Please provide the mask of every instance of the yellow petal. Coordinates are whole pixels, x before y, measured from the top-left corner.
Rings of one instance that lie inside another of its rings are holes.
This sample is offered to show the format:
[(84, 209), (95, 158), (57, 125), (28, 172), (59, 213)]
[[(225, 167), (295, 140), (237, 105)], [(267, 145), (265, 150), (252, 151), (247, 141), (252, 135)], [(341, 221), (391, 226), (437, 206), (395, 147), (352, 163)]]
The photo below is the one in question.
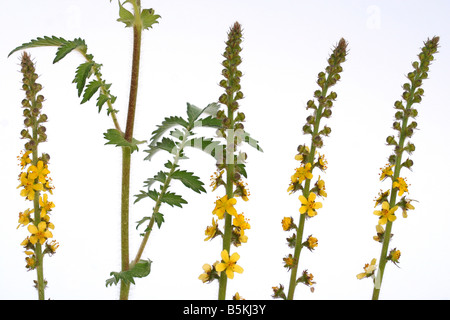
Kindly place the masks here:
[(209, 264), (204, 264), (202, 267), (202, 269), (206, 272), (210, 272), (212, 268), (211, 267)]
[(29, 224), (28, 227), (28, 231), (32, 234), (36, 234), (38, 232), (38, 228), (33, 224)]
[(220, 263), (215, 266), (216, 270), (216, 271), (220, 272), (224, 271), (226, 267), (225, 263)]
[(233, 279), (234, 277), (234, 272), (230, 269), (232, 268), (229, 268), (226, 270), (226, 274), (229, 279)]
[(238, 265), (234, 265), (233, 271), (239, 273), (243, 273), (243, 271), (244, 271), (242, 267)]
[(306, 198), (302, 195), (300, 195), (298, 199), (299, 199), (301, 203), (305, 205), (309, 203), (308, 202)]
[(237, 252), (236, 252), (232, 254), (230, 258), (230, 261), (233, 262), (237, 262), (239, 260), (240, 256)]
[(221, 253), (222, 260), (226, 263), (229, 261), (229, 255), (227, 250), (223, 250)]

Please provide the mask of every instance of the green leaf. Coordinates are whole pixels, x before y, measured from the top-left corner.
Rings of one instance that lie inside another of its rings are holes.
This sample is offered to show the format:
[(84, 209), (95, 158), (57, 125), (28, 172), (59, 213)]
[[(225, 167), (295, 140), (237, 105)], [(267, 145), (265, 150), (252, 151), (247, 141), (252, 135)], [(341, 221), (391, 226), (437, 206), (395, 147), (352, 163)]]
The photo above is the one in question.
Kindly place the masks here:
[(193, 125), (194, 123), (202, 113), (202, 109), (199, 108), (189, 103), (187, 103), (187, 109), (188, 121), (190, 125)]
[(8, 57), (15, 52), (20, 50), (37, 47), (54, 46), (60, 46), (64, 45), (68, 43), (68, 41), (63, 38), (53, 36), (51, 37), (45, 36), (42, 38), (38, 37), (37, 39), (34, 39), (27, 43), (24, 43), (21, 45), (12, 50), (8, 55)]
[(143, 217), (142, 219), (136, 222), (137, 224), (136, 229), (138, 229), (138, 227), (146, 221), (150, 220), (152, 218), (150, 217)]
[(197, 120), (195, 123), (195, 127), (201, 127), (220, 128), (222, 125), (222, 121), (213, 116), (208, 116), (208, 117), (201, 119)]
[(80, 97), (83, 90), (85, 86), (87, 78), (92, 74), (92, 67), (96, 64), (92, 61), (88, 61), (78, 66), (75, 77), (72, 83), (76, 83), (76, 86), (78, 90), (78, 96)]
[(147, 179), (144, 183), (144, 187), (145, 185), (148, 189), (149, 188), (152, 186), (154, 182), (159, 182), (163, 183), (166, 181), (166, 177), (167, 177), (165, 172), (161, 171), (160, 171), (152, 178)]
[(68, 41), (60, 46), (59, 47), (56, 53), (56, 56), (52, 63), (55, 63), (61, 60), (68, 54), (74, 50), (76, 49), (84, 53), (86, 53), (87, 49), (87, 47), (84, 40), (80, 38), (77, 38), (72, 41)]
[(155, 212), (154, 214), (156, 223), (157, 223), (159, 230), (163, 222), (165, 222), (163, 215), (164, 214), (158, 213), (160, 212)]
[(152, 200), (157, 201), (159, 194), (156, 190), (149, 190), (146, 192), (141, 190), (140, 193), (140, 194), (134, 196), (137, 198), (134, 202), (135, 203), (147, 197), (151, 198)]
[[(135, 19), (134, 15), (131, 12), (124, 8), (120, 2), (121, 1), (118, 1), (119, 5), (119, 16), (120, 18), (116, 20), (125, 24), (125, 27), (132, 27), (134, 23)], [(129, 1), (125, 1), (124, 3), (125, 3)]]
[(152, 132), (152, 136), (150, 139), (150, 144), (153, 145), (157, 143), (157, 142), (167, 130), (175, 126), (180, 125), (185, 128), (187, 128), (189, 124), (183, 118), (176, 116), (172, 116), (170, 117), (166, 117), (162, 123), (162, 124), (157, 126), (158, 128), (154, 131)]
[[(80, 104), (82, 104), (88, 101), (98, 90), (102, 85), (102, 82), (97, 80), (93, 80), (87, 85), (85, 91), (83, 95), (83, 98)], [(99, 111), (100, 113), (100, 108)]]
[(205, 192), (207, 191), (203, 188), (204, 183), (196, 176), (191, 172), (177, 170), (175, 171), (174, 171), (171, 177), (174, 179), (178, 179), (179, 180), (187, 187), (198, 193)]
[(143, 30), (144, 29), (152, 28), (152, 25), (156, 23), (160, 23), (156, 20), (162, 16), (158, 15), (155, 15), (153, 9), (143, 9), (141, 13), (141, 18)]
[(121, 281), (127, 284), (131, 283), (135, 284), (134, 278), (142, 278), (147, 276), (150, 274), (152, 261), (149, 259), (145, 260), (141, 259), (140, 261), (133, 266), (130, 270), (119, 272), (111, 272), (112, 278), (106, 280), (106, 287), (114, 284), (117, 285)]
[(117, 129), (108, 129), (106, 133), (104, 133), (104, 137), (109, 141), (104, 145), (109, 144), (113, 144), (117, 146), (118, 147), (129, 147), (131, 148), (131, 152), (138, 151), (138, 144), (141, 144), (147, 141), (139, 141), (133, 138), (132, 142), (128, 142), (123, 136)]
[(143, 159), (147, 160), (151, 160), (151, 159), (158, 151), (163, 150), (173, 154), (176, 149), (176, 144), (173, 140), (166, 137), (163, 137), (161, 141), (156, 143), (156, 145), (150, 145), (148, 150), (144, 150), (149, 154)]
[(181, 196), (171, 192), (167, 192), (161, 197), (161, 201), (168, 204), (173, 207), (174, 206), (182, 207), (182, 204), (187, 204), (187, 201), (182, 198)]

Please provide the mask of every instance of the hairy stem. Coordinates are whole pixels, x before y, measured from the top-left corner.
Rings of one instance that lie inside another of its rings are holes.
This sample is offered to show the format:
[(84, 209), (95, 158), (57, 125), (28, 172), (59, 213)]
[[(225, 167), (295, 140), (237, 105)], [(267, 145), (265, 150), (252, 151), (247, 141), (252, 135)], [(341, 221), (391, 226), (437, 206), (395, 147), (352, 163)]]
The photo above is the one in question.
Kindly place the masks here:
[[(122, 272), (129, 270), (129, 239), (128, 235), (129, 231), (129, 204), (131, 160), (131, 149), (128, 147), (123, 147), (122, 183), (122, 194), (121, 217), (121, 232)], [(133, 136), (134, 123), (137, 97), (139, 74), (140, 57), (141, 47), (141, 35), (142, 29), (141, 25), (136, 23), (133, 27), (133, 51), (129, 101), (127, 118), (125, 135), (124, 138), (131, 143)], [(129, 293), (129, 285), (121, 281), (120, 298), (122, 300), (127, 300)], [(135, 13), (135, 17), (140, 17), (140, 3), (138, 0), (138, 4), (134, 4)], [(138, 19), (140, 23), (140, 18)]]

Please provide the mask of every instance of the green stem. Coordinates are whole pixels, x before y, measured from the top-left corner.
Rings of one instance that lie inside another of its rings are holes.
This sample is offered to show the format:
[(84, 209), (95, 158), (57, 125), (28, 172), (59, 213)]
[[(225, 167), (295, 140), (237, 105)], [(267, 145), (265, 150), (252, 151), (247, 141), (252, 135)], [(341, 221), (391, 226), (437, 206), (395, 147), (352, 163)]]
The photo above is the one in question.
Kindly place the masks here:
[[(133, 51), (129, 101), (125, 135), (124, 137), (128, 142), (132, 142), (137, 97), (139, 74), (141, 43), (141, 36), (142, 28), (140, 22), (140, 0), (138, 4), (134, 4), (136, 22), (133, 28)], [(122, 271), (126, 271), (129, 270), (129, 229), (129, 196), (131, 161), (131, 149), (128, 147), (123, 147), (122, 183), (121, 226), (121, 233)], [(129, 285), (121, 281), (120, 298), (122, 300), (127, 300), (129, 293)]]
[[(43, 260), (42, 247), (39, 241), (35, 245), (36, 266), (37, 276), (37, 282), (36, 287), (38, 292), (38, 296), (39, 300), (45, 300), (45, 282), (43, 274)], [(38, 125), (36, 117), (34, 120), (34, 125), (32, 130), (33, 140), (37, 143), (32, 149), (32, 165), (37, 166), (38, 160), (38, 131), (37, 129)], [(41, 221), (40, 214), (40, 209), (39, 200), (40, 192), (36, 189), (33, 202), (34, 212), (34, 223), (37, 227)], [(36, 108), (36, 102), (34, 97), (32, 101), (32, 106)], [(39, 182), (37, 177), (34, 182), (35, 184)]]
[[(233, 198), (234, 174), (235, 170), (234, 155), (234, 129), (228, 129), (227, 131), (226, 162), (227, 179), (226, 186), (226, 194), (229, 199)], [(232, 228), (232, 216), (227, 212), (225, 212), (224, 232), (223, 237), (223, 250), (227, 250), (230, 255)], [(227, 281), (227, 276), (225, 272), (222, 272), (219, 279), (219, 285), (218, 300), (225, 300), (226, 295)], [(230, 128), (234, 128), (234, 113), (230, 107), (228, 107), (228, 118), (230, 121)], [(233, 95), (228, 95), (228, 106), (231, 106), (233, 99)]]
[[(129, 199), (131, 158), (131, 147), (122, 147), (122, 183), (121, 206), (121, 267), (123, 271), (129, 270)], [(120, 295), (120, 300), (127, 300), (129, 292), (129, 285), (121, 280)]]

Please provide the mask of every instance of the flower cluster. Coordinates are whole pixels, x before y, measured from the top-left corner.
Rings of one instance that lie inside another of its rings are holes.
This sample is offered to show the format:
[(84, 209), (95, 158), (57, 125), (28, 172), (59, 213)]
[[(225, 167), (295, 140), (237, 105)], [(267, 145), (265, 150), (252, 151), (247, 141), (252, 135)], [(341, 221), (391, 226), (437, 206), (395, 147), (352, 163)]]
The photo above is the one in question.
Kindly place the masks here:
[(331, 108), (337, 97), (336, 93), (332, 91), (328, 94), (328, 89), (339, 81), (342, 70), (341, 64), (345, 61), (347, 52), (347, 42), (342, 38), (328, 59), (328, 65), (325, 72), (319, 72), (317, 83), (321, 89), (314, 92), (314, 100), (308, 100), (306, 110), (312, 109), (313, 113), (306, 118), (306, 123), (303, 127), (304, 134), (311, 135), (311, 146), (301, 145), (297, 148), (298, 152), (294, 159), (300, 162), (291, 177), (287, 191), (290, 195), (301, 190), (300, 201), (300, 218), (297, 226), (292, 217), (283, 217), (282, 222), (283, 231), (295, 230), (293, 234), (287, 239), (288, 246), (295, 249), (294, 255), (290, 254), (283, 259), (284, 265), (291, 273), (291, 277), (288, 296), (283, 292), (284, 286), (274, 287), (274, 298), (293, 299), (294, 290), (298, 283), (303, 283), (309, 286), (313, 286), (313, 275), (304, 271), (301, 277), (296, 280), (299, 257), (301, 250), (304, 247), (312, 251), (318, 246), (318, 240), (311, 235), (304, 241), (302, 240), (305, 220), (318, 215), (318, 209), (322, 208), (322, 203), (317, 201), (317, 197), (326, 198), (327, 194), (324, 181), (319, 174), (313, 185), (313, 171), (316, 167), (324, 173), (327, 168), (327, 161), (324, 155), (316, 151), (323, 146), (323, 138), (331, 134), (331, 129), (326, 125), (320, 126), (321, 118), (330, 118), (332, 114)]
[[(211, 177), (211, 185), (213, 192), (223, 185), (226, 194), (217, 198), (213, 212), (212, 225), (207, 227), (205, 231), (205, 242), (220, 236), (223, 243), (223, 249), (221, 253), (222, 260), (211, 265), (207, 264), (203, 266), (205, 272), (198, 278), (204, 282), (210, 282), (215, 279), (219, 279), (219, 299), (224, 299), (227, 278), (234, 279), (234, 272), (243, 273), (243, 268), (236, 264), (240, 257), (237, 252), (230, 253), (231, 244), (237, 247), (248, 241), (246, 230), (250, 229), (249, 221), (242, 213), (238, 213), (235, 207), (238, 197), (247, 202), (250, 195), (247, 185), (243, 180), (246, 176), (245, 165), (247, 154), (238, 150), (239, 145), (247, 139), (243, 123), (245, 119), (245, 114), (239, 111), (239, 101), (244, 97), (241, 89), (240, 80), (242, 73), (238, 68), (242, 61), (240, 56), (242, 37), (242, 32), (240, 24), (236, 22), (229, 30), (224, 57), (222, 74), (225, 78), (218, 84), (226, 90), (219, 98), (219, 102), (227, 108), (218, 111), (216, 117), (222, 122), (217, 131), (218, 136), (226, 140), (222, 157), (217, 159), (217, 170)], [(219, 225), (219, 221), (223, 221), (222, 230)]]
[[(375, 200), (375, 208), (380, 207), (372, 213), (378, 217), (378, 223), (376, 226), (376, 235), (372, 238), (376, 241), (382, 243), (382, 249), (378, 267), (379, 271), (378, 281), (379, 283), (374, 290), (374, 298), (378, 298), (379, 288), (383, 275), (386, 262), (391, 261), (397, 265), (400, 257), (400, 250), (394, 249), (387, 253), (390, 241), (392, 237), (392, 224), (397, 218), (396, 214), (398, 209), (402, 209), (402, 216), (406, 219), (409, 211), (415, 209), (411, 202), (415, 201), (407, 197), (409, 193), (409, 185), (405, 177), (400, 176), (401, 168), (411, 169), (414, 163), (409, 157), (405, 160), (401, 160), (405, 152), (410, 156), (415, 150), (415, 146), (410, 140), (417, 126), (415, 119), (419, 113), (413, 105), (421, 102), (424, 91), (421, 87), (423, 81), (428, 77), (429, 65), (434, 58), (433, 56), (437, 51), (439, 37), (435, 37), (425, 42), (421, 52), (418, 56), (419, 60), (412, 63), (414, 70), (406, 75), (410, 82), (403, 85), (404, 91), (402, 95), (402, 100), (399, 100), (394, 103), (395, 113), (395, 120), (393, 124), (393, 129), (397, 132), (397, 136), (393, 135), (387, 137), (386, 140), (387, 145), (392, 146), (394, 150), (388, 159), (388, 163), (380, 169), (380, 181), (388, 181), (389, 187), (386, 191), (381, 190)], [(376, 269), (376, 259), (372, 259), (371, 264), (364, 267), (364, 272), (357, 275), (358, 279), (371, 277), (375, 279), (373, 275)], [(398, 201), (397, 196), (401, 197)]]
[(22, 226), (27, 228), (29, 234), (21, 244), (25, 249), (26, 259), (26, 269), (31, 270), (37, 268), (42, 262), (42, 257), (45, 253), (50, 255), (54, 254), (59, 245), (55, 240), (49, 241), (53, 236), (52, 231), (54, 226), (50, 219), (50, 215), (55, 205), (48, 199), (48, 194), (52, 194), (53, 187), (51, 179), (49, 176), (50, 171), (48, 167), (50, 156), (45, 153), (38, 155), (38, 148), (39, 144), (46, 141), (46, 129), (42, 124), (47, 121), (47, 116), (41, 112), (44, 97), (38, 93), (43, 87), (35, 81), (39, 78), (35, 72), (35, 67), (28, 54), (22, 54), (21, 71), (23, 75), (23, 89), (26, 93), (26, 97), (22, 102), (25, 129), (21, 130), (21, 137), (27, 141), (24, 145), (24, 149), (18, 158), (21, 171), (18, 179), (20, 183), (17, 188), (20, 189), (20, 195), (33, 203), (33, 209), (28, 208), (19, 213), (18, 228)]

